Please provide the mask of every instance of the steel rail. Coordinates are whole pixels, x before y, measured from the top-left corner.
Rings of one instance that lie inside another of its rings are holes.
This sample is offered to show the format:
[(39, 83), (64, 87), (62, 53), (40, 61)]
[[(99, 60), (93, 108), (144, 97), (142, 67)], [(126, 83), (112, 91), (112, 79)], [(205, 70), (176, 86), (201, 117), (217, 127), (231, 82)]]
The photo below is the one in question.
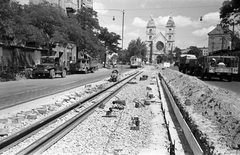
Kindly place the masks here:
[(88, 107), (78, 114), (61, 125), (47, 134), (42, 137), (24, 149), (17, 153), (17, 155), (40, 154), (42, 153), (58, 141), (72, 130), (78, 125), (85, 120), (88, 116), (92, 114), (98, 106), (105, 103), (117, 94), (127, 83), (140, 74), (142, 73), (140, 72), (138, 73), (126, 81), (119, 87), (108, 95), (99, 101), (95, 103)]
[(177, 105), (174, 99), (172, 94), (169, 89), (165, 81), (159, 72), (159, 76), (163, 90), (166, 94), (168, 99), (169, 99), (170, 103), (171, 106), (178, 121), (178, 122), (180, 125), (191, 149), (193, 151), (194, 155), (204, 155), (204, 153), (198, 142), (191, 131), (191, 130), (186, 122)]
[(0, 154), (10, 148), (16, 145), (29, 137), (34, 134), (41, 130), (52, 123), (58, 118), (62, 117), (69, 112), (74, 109), (80, 106), (84, 103), (90, 100), (92, 100), (99, 95), (100, 95), (116, 85), (133, 76), (140, 72), (138, 71), (128, 76), (102, 90), (91, 95), (59, 111), (31, 125), (20, 131), (13, 134), (1, 140), (0, 141)]

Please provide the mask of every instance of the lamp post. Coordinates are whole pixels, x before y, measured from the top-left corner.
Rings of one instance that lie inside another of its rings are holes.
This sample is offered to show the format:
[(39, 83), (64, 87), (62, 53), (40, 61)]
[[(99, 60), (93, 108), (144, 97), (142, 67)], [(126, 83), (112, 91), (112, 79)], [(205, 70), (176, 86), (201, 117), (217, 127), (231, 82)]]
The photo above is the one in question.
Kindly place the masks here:
[[(125, 10), (113, 9), (109, 9), (109, 10), (122, 12), (123, 13), (122, 18), (122, 47), (121, 60), (121, 71), (119, 72), (122, 72), (122, 65), (123, 59), (122, 61), (123, 55), (122, 56), (123, 52), (123, 45), (124, 31), (124, 18)], [(113, 15), (113, 20), (115, 20), (115, 18)]]

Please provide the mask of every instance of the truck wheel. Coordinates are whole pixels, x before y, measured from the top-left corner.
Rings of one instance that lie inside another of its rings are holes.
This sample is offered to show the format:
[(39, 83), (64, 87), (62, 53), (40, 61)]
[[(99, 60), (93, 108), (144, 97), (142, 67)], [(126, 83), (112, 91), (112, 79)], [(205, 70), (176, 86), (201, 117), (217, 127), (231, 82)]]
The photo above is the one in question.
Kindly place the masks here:
[(32, 76), (33, 79), (36, 79), (37, 75), (36, 77), (35, 73), (33, 73)]
[(223, 75), (220, 75), (219, 78), (222, 82), (223, 79)]
[(66, 77), (66, 70), (64, 69), (61, 74), (61, 77), (64, 78)]
[(231, 75), (229, 76), (228, 77), (228, 82), (231, 82), (233, 78)]
[(55, 73), (54, 69), (51, 69), (50, 72), (50, 77), (51, 79), (55, 78)]
[(207, 73), (207, 79), (210, 80), (211, 80), (211, 74), (209, 73)]
[(201, 71), (201, 79), (204, 79), (205, 73), (204, 75), (204, 71)]

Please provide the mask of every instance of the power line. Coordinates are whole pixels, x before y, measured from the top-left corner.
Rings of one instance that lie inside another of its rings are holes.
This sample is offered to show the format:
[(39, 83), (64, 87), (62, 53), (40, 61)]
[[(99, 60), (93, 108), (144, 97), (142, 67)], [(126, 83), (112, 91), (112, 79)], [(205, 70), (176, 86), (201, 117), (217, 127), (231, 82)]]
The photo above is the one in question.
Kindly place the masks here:
[[(216, 7), (220, 7), (215, 5), (213, 6), (189, 6), (175, 7), (161, 7), (147, 8), (143, 8), (129, 9), (125, 9), (125, 11), (129, 11), (142, 10), (146, 10), (161, 9), (178, 9), (183, 8), (181, 9), (191, 8), (189, 9), (194, 8), (203, 8)], [(96, 10), (115, 10), (113, 9), (93, 9)]]

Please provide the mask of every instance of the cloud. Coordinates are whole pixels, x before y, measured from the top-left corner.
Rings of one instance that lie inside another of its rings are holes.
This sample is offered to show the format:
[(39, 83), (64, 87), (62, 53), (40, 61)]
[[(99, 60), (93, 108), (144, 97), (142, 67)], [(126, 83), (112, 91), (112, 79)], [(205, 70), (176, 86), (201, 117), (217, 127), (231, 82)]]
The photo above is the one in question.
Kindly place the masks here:
[[(177, 28), (178, 27), (184, 27), (188, 26), (199, 27), (200, 25), (201, 24), (197, 21), (192, 20), (190, 17), (187, 17), (179, 15), (178, 16), (174, 16), (172, 17)], [(159, 16), (158, 18), (154, 19), (155, 21), (156, 26), (166, 26), (167, 22), (168, 22), (169, 16)]]
[(204, 22), (211, 23), (219, 23), (220, 21), (220, 13), (218, 12), (213, 12), (206, 14), (202, 17), (202, 21)]
[(108, 10), (104, 10), (105, 8), (105, 7), (102, 3), (94, 2), (93, 3), (93, 9), (99, 13), (100, 14), (107, 14), (108, 12)]
[(145, 21), (142, 19), (138, 17), (135, 17), (133, 20), (132, 26), (133, 24), (133, 26), (142, 27), (146, 27), (147, 25), (147, 21)]
[(193, 31), (192, 34), (196, 36), (202, 37), (203, 36), (207, 36), (207, 34), (215, 28), (215, 26), (211, 26), (208, 28), (204, 28), (200, 30)]
[(133, 39), (140, 37), (140, 34), (137, 32), (129, 32), (131, 33), (127, 33), (126, 36), (128, 37), (135, 38)]

